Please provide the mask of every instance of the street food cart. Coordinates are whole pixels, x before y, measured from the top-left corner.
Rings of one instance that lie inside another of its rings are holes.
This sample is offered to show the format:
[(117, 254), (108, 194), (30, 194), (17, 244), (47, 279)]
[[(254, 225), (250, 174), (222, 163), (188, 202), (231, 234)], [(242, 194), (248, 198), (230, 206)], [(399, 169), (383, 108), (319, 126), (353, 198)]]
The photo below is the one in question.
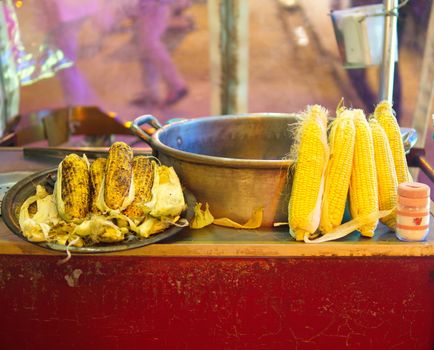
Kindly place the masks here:
[[(75, 255), (65, 264), (58, 265), (64, 254), (42, 248), (24, 241), (11, 233), (2, 222), (0, 226), (0, 266), (1, 340), (3, 348), (93, 348), (97, 347), (120, 348), (156, 347), (167, 348), (198, 348), (208, 346), (215, 348), (315, 348), (319, 347), (362, 348), (429, 349), (433, 342), (434, 262), (434, 226), (431, 220), (430, 234), (425, 242), (401, 242), (383, 226), (378, 227), (375, 239), (367, 240), (354, 233), (339, 241), (310, 245), (293, 241), (285, 228), (242, 230), (224, 228), (212, 225), (199, 230), (184, 229), (170, 240), (136, 249), (105, 254)], [(36, 171), (52, 167), (58, 160), (24, 158), (22, 148), (2, 148), (0, 158), (4, 172)]]
[[(434, 343), (434, 230), (433, 209), (431, 204), (429, 233), (425, 241), (401, 242), (386, 226), (379, 224), (372, 239), (368, 239), (355, 232), (335, 241), (316, 244), (297, 242), (291, 237), (287, 226), (271, 227), (273, 222), (270, 218), (266, 226), (248, 230), (211, 225), (200, 229), (180, 228), (170, 238), (132, 249), (115, 249), (110, 252), (88, 251), (84, 254), (75, 253), (65, 262), (65, 253), (25, 241), (21, 235), (6, 225), (8, 219), (0, 219), (0, 349), (85, 349), (98, 348), (121, 349), (153, 348), (196, 349), (207, 347), (219, 349), (303, 349), (332, 348), (369, 349), (431, 349)], [(33, 149), (18, 147), (16, 138), (10, 137), (13, 147), (0, 147), (0, 189), (6, 191), (15, 183), (33, 173), (55, 168), (66, 153), (84, 151), (58, 148)], [(213, 92), (213, 107), (223, 113), (242, 113), (246, 107), (247, 87), (241, 83), (247, 66), (231, 66), (244, 54), (246, 39), (240, 35), (240, 52), (229, 44), (220, 47), (226, 59), (217, 62), (220, 68), (212, 72), (220, 77), (220, 69), (228, 74), (223, 91), (239, 90), (237, 94), (219, 94), (223, 82)], [(280, 197), (281, 192), (288, 196), (285, 182), (289, 159), (269, 159), (273, 173), (244, 175), (241, 179), (247, 187), (253, 187), (249, 181), (257, 181), (258, 187), (271, 185), (282, 190), (277, 195), (263, 188), (257, 195), (268, 200), (266, 210), (271, 211), (289, 204)], [(248, 169), (252, 162), (258, 170), (262, 165), (246, 155), (234, 164), (224, 160), (228, 173), (221, 172), (222, 165), (208, 159), (205, 164), (214, 170), (209, 186), (223, 177), (235, 177), (237, 169)], [(214, 25), (239, 34), (240, 26), (247, 24), (243, 15), (238, 23), (226, 12), (229, 2), (211, 1), (210, 8), (222, 6), (221, 18), (214, 17)], [(168, 148), (143, 134), (144, 138), (156, 148), (163, 162), (174, 162), (180, 171), (189, 171), (191, 156), (181, 154), (178, 160)], [(230, 202), (230, 211), (245, 219), (251, 209), (242, 192), (231, 191), (232, 197), (219, 196), (219, 203)], [(41, 134), (49, 137), (50, 146), (63, 140), (58, 123), (51, 130), (48, 120), (38, 124)], [(415, 152), (409, 160), (412, 166), (422, 166), (427, 173), (432, 172), (421, 153)], [(221, 185), (209, 191), (217, 201), (218, 194), (230, 190)], [(233, 115), (219, 118), (223, 131), (230, 121), (234, 127)], [(252, 150), (261, 146), (261, 139), (254, 136), (248, 140)], [(196, 182), (206, 181), (203, 176), (182, 179), (191, 186)], [(89, 153), (107, 154), (107, 148), (88, 148)], [(189, 139), (186, 135), (173, 138), (179, 147)], [(153, 118), (143, 117), (151, 128), (160, 128)], [(10, 206), (2, 214), (3, 218), (15, 215)], [(280, 126), (271, 130), (276, 140), (280, 137), (276, 130), (287, 131)], [(151, 154), (150, 148), (135, 148), (142, 154)], [(194, 156), (200, 160), (204, 158), (199, 149)], [(68, 119), (63, 118), (62, 127), (68, 129)], [(227, 140), (233, 139), (233, 133), (227, 132)], [(93, 137), (102, 131), (95, 128)], [(283, 117), (267, 115), (267, 119)]]

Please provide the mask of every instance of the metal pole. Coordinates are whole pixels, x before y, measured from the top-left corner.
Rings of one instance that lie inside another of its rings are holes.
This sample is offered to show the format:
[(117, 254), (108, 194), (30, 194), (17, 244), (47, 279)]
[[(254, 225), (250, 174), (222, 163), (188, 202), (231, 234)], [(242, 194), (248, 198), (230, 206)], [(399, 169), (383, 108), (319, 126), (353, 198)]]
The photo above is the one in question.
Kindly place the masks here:
[[(430, 119), (433, 118), (432, 122), (434, 123), (434, 114), (432, 114), (432, 104), (434, 93), (434, 5), (431, 5), (431, 12), (427, 32), (420, 77), (419, 86), (415, 111), (412, 122), (412, 127), (417, 131), (418, 137), (416, 146), (422, 149), (424, 149), (426, 145), (428, 133), (430, 127)], [(426, 159), (421, 160), (419, 159), (418, 165), (433, 182), (433, 168), (430, 169)], [(418, 179), (419, 168), (412, 168), (411, 172), (414, 179)], [(428, 149), (426, 150), (431, 152), (433, 151)]]
[(380, 82), (379, 101), (386, 100), (392, 103), (393, 95), (394, 72), (397, 53), (395, 49), (397, 42), (397, 33), (396, 29), (398, 12), (396, 8), (397, 6), (397, 0), (384, 0), (384, 5), (386, 13), (384, 25), (383, 54), (380, 78)]
[(432, 104), (434, 93), (434, 5), (431, 5), (431, 10), (424, 49), (424, 53), (421, 70), (417, 100), (415, 108), (415, 111), (412, 122), (412, 127), (415, 128), (419, 136), (416, 145), (421, 148), (425, 147), (429, 125), (429, 122), (432, 116)]
[(248, 109), (248, 63), (249, 59), (248, 42), (248, 28), (249, 12), (248, 1), (240, 0), (208, 0), (208, 13), (210, 33), (211, 89), (211, 108), (212, 114), (227, 114), (246, 113)]

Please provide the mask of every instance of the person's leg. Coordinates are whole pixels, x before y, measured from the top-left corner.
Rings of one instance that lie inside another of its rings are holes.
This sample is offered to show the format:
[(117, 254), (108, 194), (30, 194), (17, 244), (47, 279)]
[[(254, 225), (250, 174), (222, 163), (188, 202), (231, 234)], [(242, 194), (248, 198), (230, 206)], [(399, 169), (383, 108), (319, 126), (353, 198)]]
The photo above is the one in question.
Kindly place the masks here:
[(51, 37), (57, 47), (62, 50), (67, 58), (75, 63), (72, 67), (61, 69), (57, 72), (57, 76), (58, 76), (63, 89), (65, 101), (69, 105), (81, 105), (94, 104), (97, 99), (95, 92), (89, 85), (87, 80), (77, 66), (78, 42), (78, 34), (80, 26), (76, 22), (60, 23), (59, 26), (52, 31)]
[[(167, 97), (166, 102), (171, 102), (178, 99), (184, 95), (187, 91), (185, 82), (175, 66), (167, 49), (161, 38), (167, 27), (170, 14), (170, 5), (153, 1), (145, 0), (140, 3), (140, 13), (136, 20), (136, 36), (138, 40), (139, 51), (144, 62), (149, 62), (157, 69), (167, 86)], [(144, 69), (153, 69), (148, 67)]]
[(151, 105), (158, 104), (160, 100), (159, 85), (160, 79), (161, 77), (158, 69), (150, 58), (148, 54), (148, 50), (143, 48), (143, 26), (140, 20), (137, 17), (134, 22), (134, 39), (137, 45), (138, 45), (141, 75), (143, 84), (143, 93), (139, 94), (136, 98), (132, 100), (132, 103), (140, 105)]

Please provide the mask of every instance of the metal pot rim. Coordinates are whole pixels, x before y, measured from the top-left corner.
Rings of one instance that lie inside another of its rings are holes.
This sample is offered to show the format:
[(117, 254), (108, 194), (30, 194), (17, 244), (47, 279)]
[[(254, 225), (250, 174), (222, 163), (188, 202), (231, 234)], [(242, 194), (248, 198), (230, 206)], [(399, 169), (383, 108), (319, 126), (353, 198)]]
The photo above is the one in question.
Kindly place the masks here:
[(179, 121), (174, 123), (165, 125), (154, 133), (152, 137), (153, 148), (177, 159), (192, 163), (215, 166), (217, 167), (244, 168), (261, 168), (265, 169), (288, 168), (294, 161), (289, 159), (275, 160), (269, 160), (247, 159), (220, 157), (205, 155), (183, 151), (170, 147), (160, 141), (160, 135), (175, 125), (205, 122), (219, 121), (231, 119), (245, 119), (274, 118), (293, 117), (299, 119), (298, 114), (270, 113), (248, 113), (250, 114), (228, 115), (204, 117)]

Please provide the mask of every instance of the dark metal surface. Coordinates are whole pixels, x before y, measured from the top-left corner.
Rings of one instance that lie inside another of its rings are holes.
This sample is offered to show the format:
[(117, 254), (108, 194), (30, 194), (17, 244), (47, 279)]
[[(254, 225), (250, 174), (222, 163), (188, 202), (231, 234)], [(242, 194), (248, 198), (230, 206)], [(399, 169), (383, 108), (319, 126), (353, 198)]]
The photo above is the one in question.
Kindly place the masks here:
[[(19, 181), (24, 178), (29, 176), (33, 173), (28, 171), (24, 172), (18, 172), (14, 172), (0, 173), (0, 208), (4, 196), (9, 190), (14, 185)], [(0, 214), (1, 216), (1, 212), (0, 210)]]
[[(293, 142), (294, 127), (301, 120), (298, 114), (265, 113), (253, 113), (251, 114), (228, 115), (190, 119), (185, 119), (162, 126), (153, 115), (144, 115), (136, 119), (130, 126), (131, 131), (153, 148), (156, 152), (160, 151), (191, 162), (214, 165), (223, 165), (245, 167), (260, 167), (271, 168), (289, 164), (288, 153)], [(401, 128), (401, 134), (406, 154), (414, 146), (417, 140), (417, 132), (411, 128)], [(142, 126), (149, 126), (152, 128), (144, 130)]]
[(407, 155), (407, 161), (409, 166), (412, 167), (416, 167), (420, 168), (431, 181), (434, 182), (434, 170), (430, 164), (425, 156), (426, 154), (425, 149), (419, 148), (413, 148)]
[(95, 147), (102, 144), (106, 145), (110, 145), (110, 135), (130, 135), (131, 131), (120, 118), (112, 113), (108, 113), (95, 106), (76, 106), (72, 107), (67, 107), (43, 110), (16, 117), (13, 124), (9, 126), (4, 137), (0, 139), (0, 145), (5, 146), (9, 146), (13, 145), (18, 146), (40, 141), (44, 139), (48, 141), (49, 146), (57, 146), (69, 141), (71, 135), (86, 135)]
[[(3, 199), (2, 206), (2, 217), (5, 223), (12, 232), (20, 238), (27, 241), (20, 230), (18, 218), (18, 213), (21, 205), (27, 198), (35, 193), (35, 189), (37, 184), (48, 185), (48, 176), (56, 174), (57, 168), (51, 169), (42, 171), (25, 178), (13, 186), (7, 193)], [(129, 241), (125, 241), (114, 243), (102, 243), (86, 247), (75, 247), (71, 246), (68, 250), (72, 253), (105, 253), (118, 251), (141, 247), (147, 245), (158, 242), (175, 235), (183, 229), (172, 225), (169, 229), (145, 239), (137, 239)], [(193, 209), (197, 199), (186, 189), (184, 189), (184, 195), (187, 205), (187, 209), (181, 216), (189, 221), (193, 218)], [(66, 251), (67, 246), (45, 242), (28, 242), (39, 246), (58, 251)]]
[(147, 123), (154, 127), (155, 123), (151, 123), (150, 116), (140, 117), (133, 122), (132, 131), (146, 142), (157, 152), (161, 152), (174, 157), (194, 163), (244, 168), (279, 168), (290, 165), (287, 155), (293, 142), (292, 127), (300, 121), (298, 114), (264, 113), (247, 114), (218, 116), (199, 118), (177, 122), (159, 128), (151, 137), (142, 130), (137, 131), (140, 127)]
[[(71, 153), (75, 153), (79, 155), (86, 154), (87, 158), (92, 159), (102, 157), (107, 157), (109, 148), (107, 147), (103, 147), (99, 148), (95, 147), (71, 147), (65, 148), (43, 147), (24, 147), (23, 150), (24, 157), (33, 158), (46, 158), (63, 159), (67, 155)], [(134, 155), (151, 155), (152, 151), (149, 149), (134, 149)]]

